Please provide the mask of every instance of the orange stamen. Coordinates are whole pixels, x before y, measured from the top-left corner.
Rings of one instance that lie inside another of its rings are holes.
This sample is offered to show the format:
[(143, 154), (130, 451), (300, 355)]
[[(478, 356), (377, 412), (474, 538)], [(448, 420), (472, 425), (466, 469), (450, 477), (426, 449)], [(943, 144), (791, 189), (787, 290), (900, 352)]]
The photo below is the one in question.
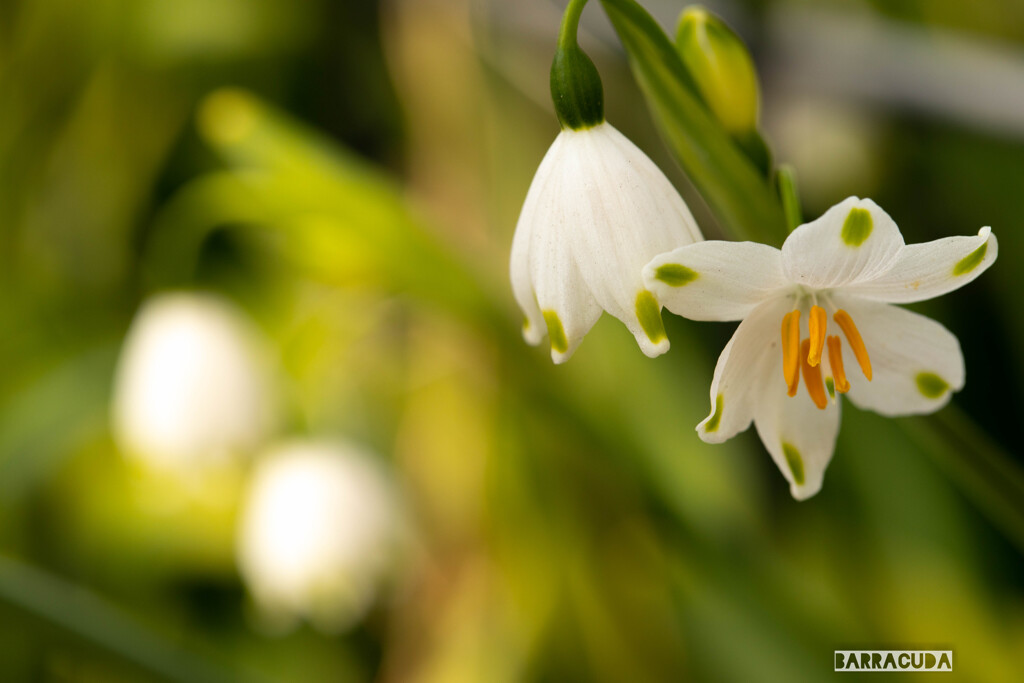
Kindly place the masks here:
[(788, 388), (788, 395), (791, 397), (796, 395), (799, 383), (799, 353), (800, 341), (799, 337), (800, 327), (800, 313), (797, 309), (784, 316), (781, 327), (784, 377)]
[(842, 330), (860, 366), (865, 377), (871, 382), (872, 377), (872, 370), (870, 358), (861, 336), (850, 315), (844, 310), (840, 309), (834, 315), (834, 320)]
[(827, 317), (824, 309), (819, 306), (815, 305), (810, 309), (809, 320), (809, 325), (810, 343), (807, 358), (808, 363), (811, 367), (820, 365), (821, 356), (825, 343), (827, 321)]
[(833, 372), (834, 386), (836, 392), (841, 393), (845, 393), (849, 391), (850, 385), (845, 374), (843, 363), (841, 347), (841, 341), (838, 335), (827, 336), (827, 344), (829, 363)]
[(808, 353), (811, 343), (810, 339), (804, 339), (801, 345), (800, 356), (805, 385), (812, 400), (819, 409), (825, 409), (827, 405), (827, 400), (825, 388), (821, 375), (821, 370), (820, 366), (811, 366), (807, 361)]

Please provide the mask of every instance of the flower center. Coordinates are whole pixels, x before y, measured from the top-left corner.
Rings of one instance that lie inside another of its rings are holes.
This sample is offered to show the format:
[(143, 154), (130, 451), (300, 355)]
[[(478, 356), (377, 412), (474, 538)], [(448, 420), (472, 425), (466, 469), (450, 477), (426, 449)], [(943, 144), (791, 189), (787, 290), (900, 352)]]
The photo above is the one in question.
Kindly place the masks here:
[[(800, 341), (800, 308), (794, 309), (783, 317), (781, 328), (783, 359), (783, 370), (788, 396), (793, 397), (798, 393), (800, 374), (804, 377), (805, 386), (812, 400), (819, 409), (825, 409), (828, 403), (826, 384), (822, 377), (822, 365), (823, 351), (827, 351), (827, 366), (828, 394), (849, 392), (850, 385), (845, 372), (842, 355), (842, 344), (839, 335), (827, 335), (827, 314), (821, 306), (815, 304), (810, 307), (808, 322), (808, 337)], [(844, 309), (838, 309), (832, 317), (842, 332), (868, 382), (873, 378), (870, 358), (862, 338), (851, 316)]]

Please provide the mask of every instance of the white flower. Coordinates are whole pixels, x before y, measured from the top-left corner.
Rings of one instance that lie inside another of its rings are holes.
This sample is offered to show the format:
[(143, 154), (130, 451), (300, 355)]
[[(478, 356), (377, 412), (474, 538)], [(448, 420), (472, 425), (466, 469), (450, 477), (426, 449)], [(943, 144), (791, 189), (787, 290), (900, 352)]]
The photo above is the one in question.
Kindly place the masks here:
[(622, 321), (634, 335), (642, 351), (653, 358), (669, 349), (661, 318), (661, 304), (644, 286), (641, 276), (642, 267), (655, 256), (683, 244), (689, 244), (702, 239), (692, 215), (674, 187), (649, 158), (611, 125), (604, 122), (581, 130), (563, 129), (547, 152), (531, 184), (516, 229), (512, 245), (510, 271), (514, 296), (525, 314), (524, 336), (530, 344), (539, 344), (546, 328), (550, 338), (553, 360), (558, 364), (568, 359), (604, 309)]
[(132, 325), (123, 348), (116, 377), (112, 412), (115, 438), (128, 455), (165, 468), (186, 471), (198, 465), (230, 462), (232, 458), (258, 446), (274, 426), (276, 417), (264, 349), (258, 335), (243, 314), (225, 300), (208, 295), (178, 293), (160, 296), (146, 303)]
[(396, 492), (382, 467), (372, 458), (346, 443), (298, 441), (275, 446), (258, 463), (243, 511), (237, 543), (240, 570), (258, 605), (269, 615), (289, 623), (303, 616), (329, 632), (347, 627), (363, 616), (373, 603), (381, 584), (395, 564), (403, 530)]
[(944, 406), (965, 381), (964, 361), (957, 338), (943, 326), (923, 316), (888, 304), (922, 301), (959, 288), (984, 272), (997, 257), (997, 241), (987, 226), (974, 237), (954, 237), (908, 246), (892, 219), (872, 201), (851, 197), (828, 210), (820, 219), (796, 228), (780, 250), (758, 243), (703, 242), (660, 255), (644, 268), (644, 281), (670, 311), (695, 320), (742, 321), (718, 360), (711, 389), (712, 413), (696, 427), (702, 440), (712, 443), (722, 442), (747, 428), (753, 419), (761, 440), (788, 481), (794, 498), (804, 499), (818, 492), (840, 428), (838, 394), (846, 394), (858, 406), (888, 416), (930, 413)]

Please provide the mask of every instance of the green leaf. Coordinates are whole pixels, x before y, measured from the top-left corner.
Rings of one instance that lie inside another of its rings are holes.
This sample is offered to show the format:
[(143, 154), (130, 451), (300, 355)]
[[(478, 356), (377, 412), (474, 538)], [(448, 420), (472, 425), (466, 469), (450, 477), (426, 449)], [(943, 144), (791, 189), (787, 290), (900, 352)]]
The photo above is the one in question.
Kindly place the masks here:
[(9, 504), (13, 500), (30, 493), (39, 482), (43, 481), (74, 452), (72, 445), (85, 434), (104, 430), (107, 420), (106, 409), (116, 357), (117, 346), (105, 344), (85, 348), (69, 358), (59, 361), (7, 400), (0, 415), (0, 503)]
[(696, 89), (674, 46), (653, 18), (633, 0), (602, 0), (602, 4), (627, 52), (631, 68), (659, 128), (673, 154), (730, 235), (736, 238), (779, 244), (786, 236), (786, 223), (782, 208), (768, 180), (746, 156), (710, 113), (696, 94)]
[[(187, 282), (205, 236), (222, 224), (241, 224), (267, 230), (267, 234), (285, 238), (275, 249), (307, 277), (334, 282), (350, 282), (351, 277), (373, 276), (381, 287), (407, 293), (471, 319), (505, 323), (518, 319), (499, 305), (500, 298), (488, 296), (490, 284), (475, 263), (435, 235), (425, 221), (412, 210), (400, 185), (387, 174), (250, 94), (237, 89), (222, 89), (210, 94), (199, 109), (198, 128), (204, 139), (225, 161), (228, 169), (194, 181), (170, 202), (156, 221), (150, 259), (154, 266), (151, 278), (153, 288)], [(175, 255), (174, 268), (160, 268), (168, 253)]]
[(225, 665), (220, 655), (209, 647), (179, 638), (172, 639), (142, 623), (125, 611), (83, 588), (12, 557), (0, 553), (0, 603), (13, 606), (135, 666), (161, 680), (185, 683), (215, 683), (221, 681), (246, 681), (252, 683), (270, 683), (274, 681), (262, 673)]

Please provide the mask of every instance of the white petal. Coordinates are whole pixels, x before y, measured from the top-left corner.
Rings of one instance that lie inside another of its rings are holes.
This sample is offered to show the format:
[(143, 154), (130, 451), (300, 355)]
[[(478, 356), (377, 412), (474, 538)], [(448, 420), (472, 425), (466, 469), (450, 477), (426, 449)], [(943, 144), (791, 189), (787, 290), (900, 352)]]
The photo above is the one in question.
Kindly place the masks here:
[(526, 332), (529, 340), (539, 340), (538, 329), (547, 311), (555, 311), (564, 324), (569, 350), (554, 354), (563, 361), (604, 309), (625, 323), (646, 355), (655, 356), (669, 349), (661, 324), (659, 303), (644, 287), (641, 272), (645, 264), (656, 255), (701, 238), (695, 222), (678, 193), (652, 161), (610, 125), (606, 123), (583, 131), (562, 131), (549, 151), (532, 183), (515, 234), (511, 264), (513, 288), (529, 322)]
[(554, 363), (562, 363), (570, 358), (579, 344), (601, 315), (601, 309), (580, 274), (570, 246), (565, 243), (565, 234), (557, 232), (536, 232), (533, 237), (530, 253), (531, 269), (535, 275), (534, 285), (538, 305), (542, 316), (540, 324), (545, 326), (551, 345), (551, 354)]
[[(600, 306), (628, 326), (643, 351), (652, 357), (668, 350), (668, 341), (661, 328), (660, 315), (653, 321), (653, 311), (638, 309), (639, 297), (645, 289), (641, 274), (644, 266), (655, 255), (701, 238), (696, 223), (679, 194), (660, 170), (642, 151), (608, 123), (585, 132), (584, 144), (580, 145), (576, 168), (567, 168), (572, 196), (588, 198), (573, 204), (573, 225), (579, 227), (576, 235), (579, 271)], [(646, 330), (642, 313), (653, 323)]]
[[(964, 386), (965, 374), (963, 357), (957, 338), (943, 326), (930, 318), (888, 304), (859, 300), (849, 297), (837, 297), (834, 302), (849, 313), (857, 326), (871, 360), (873, 379), (869, 383), (853, 360), (845, 360), (851, 388), (848, 397), (859, 407), (890, 416), (931, 413), (944, 406), (949, 400), (952, 392), (960, 390)], [(844, 353), (848, 349), (844, 338)]]
[(510, 259), (510, 277), (514, 296), (525, 317), (523, 328), (523, 334), (526, 341), (533, 346), (539, 345), (543, 338), (545, 331), (542, 315), (537, 302), (529, 266), (529, 245), (532, 233), (528, 225), (518, 228), (514, 235)]
[[(840, 402), (829, 404), (825, 410), (817, 408), (802, 383), (796, 397), (787, 396), (784, 383), (769, 383), (756, 401), (754, 419), (758, 434), (775, 463), (789, 483), (792, 496), (799, 501), (815, 495), (821, 488), (824, 474), (833, 454), (840, 423)], [(781, 361), (776, 361), (770, 372), (781, 375)]]
[(782, 369), (781, 352), (770, 355), (762, 370), (768, 380), (759, 389), (753, 401), (753, 419), (759, 436), (778, 468), (789, 483), (792, 496), (798, 500), (808, 499), (820, 490), (824, 474), (833, 454), (840, 423), (840, 401), (830, 402), (824, 410), (817, 407), (809, 395), (802, 376), (797, 395), (788, 397)]
[(780, 297), (763, 303), (742, 321), (720, 356), (716, 366), (710, 394), (712, 412), (696, 427), (699, 437), (707, 443), (721, 443), (748, 428), (755, 413), (755, 403), (767, 387), (775, 387), (785, 398), (786, 386), (781, 367), (781, 324), (783, 316), (791, 309), (790, 300)]
[(744, 319), (761, 303), (778, 294), (780, 289), (790, 286), (782, 271), (781, 251), (770, 246), (752, 242), (708, 241), (681, 247), (656, 257), (644, 268), (643, 275), (645, 284), (671, 312), (695, 320), (727, 321)]
[(793, 282), (820, 289), (846, 286), (876, 279), (890, 269), (904, 243), (902, 236), (892, 219), (871, 200), (851, 197), (830, 209), (817, 220), (799, 227), (788, 237), (782, 248), (783, 269), (787, 277)]
[(599, 317), (601, 310), (580, 275), (571, 231), (565, 228), (570, 220), (570, 205), (564, 200), (567, 190), (565, 164), (575, 164), (572, 139), (563, 132), (557, 137), (540, 165), (529, 190), (514, 234), (510, 264), (510, 275), (515, 298), (526, 316), (523, 332), (528, 343), (536, 345), (552, 327), (551, 352), (554, 362), (561, 363), (567, 360)]
[(893, 303), (911, 303), (936, 297), (958, 288), (972, 281), (991, 266), (998, 254), (998, 242), (989, 227), (983, 227), (976, 236), (960, 236), (941, 239), (926, 243), (904, 246), (900, 251), (891, 269), (877, 278), (848, 288), (845, 292), (866, 298)]
[(532, 345), (539, 345), (546, 332), (543, 317), (537, 301), (530, 256), (537, 226), (544, 227), (551, 222), (550, 212), (558, 209), (559, 175), (555, 171), (564, 152), (565, 138), (560, 134), (552, 144), (542, 161), (531, 183), (514, 233), (510, 259), (510, 277), (514, 296), (526, 318), (523, 329), (524, 338)]

